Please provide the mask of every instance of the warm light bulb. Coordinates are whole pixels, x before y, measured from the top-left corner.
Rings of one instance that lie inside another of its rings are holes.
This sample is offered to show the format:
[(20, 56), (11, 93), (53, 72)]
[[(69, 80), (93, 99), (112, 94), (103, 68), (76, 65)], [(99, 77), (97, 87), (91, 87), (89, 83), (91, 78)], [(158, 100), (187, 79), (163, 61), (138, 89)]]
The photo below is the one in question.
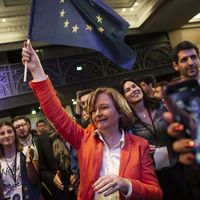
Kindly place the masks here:
[(31, 113), (33, 115), (35, 115), (37, 113), (36, 110), (32, 110)]

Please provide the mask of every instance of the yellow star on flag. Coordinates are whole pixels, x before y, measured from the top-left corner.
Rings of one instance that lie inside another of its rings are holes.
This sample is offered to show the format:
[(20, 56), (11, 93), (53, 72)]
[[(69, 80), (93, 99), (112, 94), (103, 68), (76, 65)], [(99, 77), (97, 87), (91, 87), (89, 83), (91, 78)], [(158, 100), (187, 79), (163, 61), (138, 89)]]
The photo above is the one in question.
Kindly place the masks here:
[(60, 13), (60, 17), (64, 17), (65, 13), (64, 8)]
[(67, 19), (64, 23), (64, 27), (67, 27), (67, 29), (70, 23)]
[(76, 23), (76, 25), (72, 27), (72, 33), (74, 33), (75, 32), (76, 34), (79, 28), (77, 25)]
[(104, 31), (103, 27), (99, 27), (98, 30), (100, 33), (103, 33)]
[(91, 25), (86, 25), (86, 30), (92, 31), (92, 29), (93, 29)]
[(99, 14), (95, 17), (97, 18), (97, 22), (102, 24), (102, 21), (103, 19)]

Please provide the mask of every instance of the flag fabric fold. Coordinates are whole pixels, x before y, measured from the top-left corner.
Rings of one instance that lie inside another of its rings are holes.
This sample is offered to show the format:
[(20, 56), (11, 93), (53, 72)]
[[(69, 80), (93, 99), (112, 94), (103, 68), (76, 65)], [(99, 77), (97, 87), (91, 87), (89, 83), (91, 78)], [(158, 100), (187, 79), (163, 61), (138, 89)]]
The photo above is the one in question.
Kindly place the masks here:
[(35, 41), (45, 42), (53, 44), (58, 44), (92, 49), (102, 53), (106, 57), (114, 63), (119, 66), (129, 70), (133, 68), (135, 61), (135, 55), (133, 51), (124, 41), (125, 36), (128, 30), (129, 24), (120, 16), (101, 0), (32, 0), (31, 15), (30, 14), (29, 31), (28, 36), (30, 40)]

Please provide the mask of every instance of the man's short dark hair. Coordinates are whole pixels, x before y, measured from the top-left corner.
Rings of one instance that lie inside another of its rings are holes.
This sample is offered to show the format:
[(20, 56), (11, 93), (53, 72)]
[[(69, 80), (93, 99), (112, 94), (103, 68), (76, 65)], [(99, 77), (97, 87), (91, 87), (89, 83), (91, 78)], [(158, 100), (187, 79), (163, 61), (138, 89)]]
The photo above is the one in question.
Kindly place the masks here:
[(152, 83), (153, 87), (156, 83), (156, 81), (154, 76), (150, 74), (147, 75), (140, 79), (138, 81), (139, 85), (141, 82), (144, 82), (149, 85), (150, 84)]
[(81, 91), (80, 91), (78, 95), (79, 99), (80, 98), (85, 95), (90, 93), (94, 90), (92, 89), (86, 89)]
[(178, 61), (179, 57), (178, 58), (178, 53), (183, 50), (194, 49), (195, 49), (196, 52), (199, 58), (199, 50), (196, 44), (193, 43), (189, 41), (182, 41), (182, 42), (176, 45), (172, 51), (171, 57), (172, 61), (176, 63), (177, 65)]
[(39, 123), (44, 123), (46, 126), (46, 122), (45, 121), (41, 119), (42, 120), (38, 120), (36, 124), (37, 128), (38, 126)]
[(11, 120), (12, 125), (15, 121), (17, 121), (23, 119), (25, 122), (31, 125), (31, 123), (30, 119), (24, 116), (17, 116), (15, 117)]
[(168, 81), (164, 81), (166, 80), (158, 82), (155, 84), (155, 87), (161, 86), (162, 87), (168, 84)]

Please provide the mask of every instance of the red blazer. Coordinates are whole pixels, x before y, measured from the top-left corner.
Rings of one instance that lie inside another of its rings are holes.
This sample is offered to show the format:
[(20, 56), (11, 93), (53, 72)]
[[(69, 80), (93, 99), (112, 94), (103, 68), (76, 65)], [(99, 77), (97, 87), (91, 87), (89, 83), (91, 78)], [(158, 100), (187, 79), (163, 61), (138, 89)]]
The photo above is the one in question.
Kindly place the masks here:
[[(88, 128), (84, 129), (71, 119), (61, 105), (57, 98), (49, 79), (39, 82), (30, 82), (31, 87), (38, 98), (41, 106), (45, 114), (54, 124), (56, 128), (66, 141), (68, 141), (78, 152), (78, 156), (80, 171), (80, 182), (78, 194), (78, 200), (94, 200), (94, 192), (91, 185), (98, 179), (102, 163), (103, 151), (103, 142), (96, 136), (94, 136), (95, 127), (89, 124)], [(162, 192), (153, 169), (152, 160), (149, 155), (149, 149), (147, 141), (139, 137), (129, 134), (125, 134), (125, 144), (121, 151), (120, 162), (119, 176), (130, 179), (132, 183), (132, 193), (130, 199), (138, 200), (147, 199), (151, 200), (158, 199), (162, 199)], [(123, 199), (122, 195), (120, 199)]]

